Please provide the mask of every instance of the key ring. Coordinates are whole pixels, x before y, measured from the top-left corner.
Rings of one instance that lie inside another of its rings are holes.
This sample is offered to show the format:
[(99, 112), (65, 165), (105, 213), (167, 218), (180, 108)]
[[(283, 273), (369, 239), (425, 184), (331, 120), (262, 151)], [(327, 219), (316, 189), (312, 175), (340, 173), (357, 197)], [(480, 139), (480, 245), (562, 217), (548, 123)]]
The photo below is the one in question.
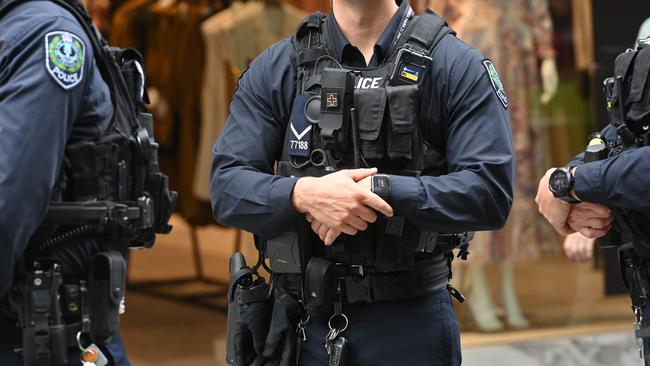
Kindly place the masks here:
[(83, 347), (81, 341), (81, 332), (77, 332), (76, 338), (78, 346), (78, 347), (82, 352), (86, 351), (86, 348)]
[(328, 326), (330, 330), (332, 330), (337, 329), (332, 326), (332, 322), (337, 316), (341, 316), (344, 321), (344, 325), (345, 324), (342, 328), (343, 329), (338, 330), (338, 333), (343, 333), (347, 328), (349, 324), (349, 320), (347, 316), (345, 314), (339, 313), (341, 314), (336, 314), (332, 315), (328, 321)]

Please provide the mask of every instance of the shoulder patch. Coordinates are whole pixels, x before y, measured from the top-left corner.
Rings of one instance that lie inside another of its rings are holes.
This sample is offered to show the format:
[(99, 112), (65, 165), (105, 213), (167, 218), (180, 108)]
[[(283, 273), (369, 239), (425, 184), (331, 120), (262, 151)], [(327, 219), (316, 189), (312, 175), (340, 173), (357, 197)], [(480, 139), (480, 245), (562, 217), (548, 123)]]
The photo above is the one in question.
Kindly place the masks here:
[(48, 72), (53, 79), (64, 89), (70, 89), (79, 84), (83, 78), (83, 70), (85, 58), (85, 44), (79, 37), (72, 33), (65, 31), (48, 32), (45, 36), (45, 65)]
[(490, 79), (493, 88), (498, 98), (506, 110), (508, 107), (508, 100), (506, 95), (504, 86), (500, 78), (492, 61), (488, 59), (483, 59), (482, 63), (486, 70)]

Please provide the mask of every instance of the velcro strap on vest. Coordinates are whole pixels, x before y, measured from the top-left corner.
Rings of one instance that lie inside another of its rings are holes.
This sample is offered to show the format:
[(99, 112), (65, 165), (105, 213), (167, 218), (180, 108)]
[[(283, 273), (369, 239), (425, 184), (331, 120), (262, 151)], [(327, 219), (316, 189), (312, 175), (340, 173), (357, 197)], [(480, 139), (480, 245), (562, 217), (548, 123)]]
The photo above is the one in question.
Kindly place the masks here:
[(328, 55), (327, 51), (323, 48), (312, 48), (310, 49), (302, 50), (297, 53), (296, 57), (295, 62), (297, 66), (302, 66), (307, 64), (316, 62), (317, 60), (326, 55)]

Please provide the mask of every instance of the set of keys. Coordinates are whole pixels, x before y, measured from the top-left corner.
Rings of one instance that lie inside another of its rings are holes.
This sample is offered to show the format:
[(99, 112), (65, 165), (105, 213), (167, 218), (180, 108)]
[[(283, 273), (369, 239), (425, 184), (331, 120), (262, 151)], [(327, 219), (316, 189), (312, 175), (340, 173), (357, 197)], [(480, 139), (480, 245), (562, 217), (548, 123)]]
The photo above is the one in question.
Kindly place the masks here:
[(81, 340), (81, 333), (77, 333), (77, 340), (78, 346), (81, 351), (81, 355), (80, 357), (82, 366), (104, 366), (108, 365), (108, 360), (99, 347), (95, 344), (91, 344), (86, 347), (83, 346)]
[(642, 322), (643, 320), (641, 307), (635, 306), (633, 308), (635, 316), (635, 320), (634, 325), (636, 341), (637, 348), (639, 352), (640, 358), (644, 358), (644, 345), (643, 338), (638, 334), (642, 327)]
[(331, 316), (328, 322), (329, 331), (325, 338), (325, 347), (329, 357), (328, 362), (328, 366), (344, 366), (346, 365), (349, 353), (349, 347), (348, 340), (341, 335), (348, 327), (349, 321), (346, 315), (342, 313), (342, 307), (340, 301), (335, 301), (335, 314)]

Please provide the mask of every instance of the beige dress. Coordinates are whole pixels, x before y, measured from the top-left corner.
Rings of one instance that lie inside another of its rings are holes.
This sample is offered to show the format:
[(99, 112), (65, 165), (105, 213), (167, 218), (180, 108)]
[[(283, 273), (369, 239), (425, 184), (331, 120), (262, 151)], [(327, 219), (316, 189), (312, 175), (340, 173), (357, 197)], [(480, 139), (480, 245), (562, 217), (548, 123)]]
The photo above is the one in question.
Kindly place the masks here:
[(516, 158), (516, 167), (513, 209), (505, 228), (490, 235), (478, 235), (483, 243), (474, 247), (474, 258), (490, 262), (516, 258), (536, 259), (541, 255), (557, 250), (551, 238), (540, 238), (540, 227), (543, 223), (538, 215), (534, 199), (538, 181), (536, 134), (535, 111), (538, 107), (540, 81), (539, 70), (541, 60), (554, 57), (552, 42), (552, 24), (546, 0), (429, 0), (429, 7), (444, 17), (462, 40), (473, 46), (486, 57), (493, 61), (504, 83), (509, 101), (509, 111), (512, 127)]
[(201, 101), (202, 118), (197, 160), (194, 172), (194, 195), (201, 200), (210, 201), (209, 181), (212, 158), (212, 147), (222, 130), (229, 111), (230, 100), (234, 90), (236, 81), (251, 61), (274, 43), (295, 33), (298, 26), (307, 14), (291, 5), (283, 3), (278, 6), (268, 6), (261, 2), (235, 2), (227, 9), (206, 20), (202, 25), (202, 30), (206, 53), (206, 60)]

